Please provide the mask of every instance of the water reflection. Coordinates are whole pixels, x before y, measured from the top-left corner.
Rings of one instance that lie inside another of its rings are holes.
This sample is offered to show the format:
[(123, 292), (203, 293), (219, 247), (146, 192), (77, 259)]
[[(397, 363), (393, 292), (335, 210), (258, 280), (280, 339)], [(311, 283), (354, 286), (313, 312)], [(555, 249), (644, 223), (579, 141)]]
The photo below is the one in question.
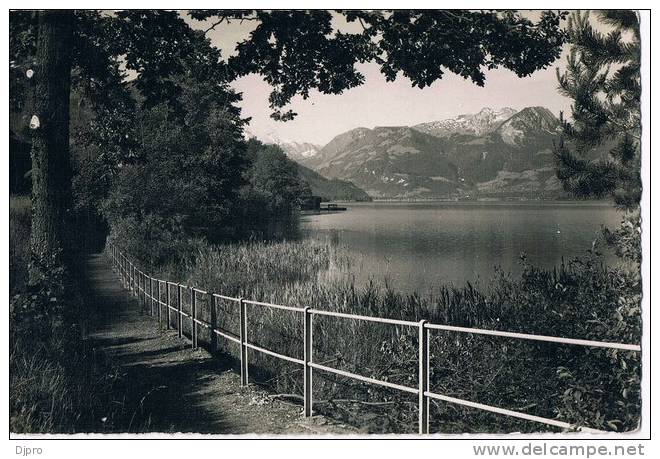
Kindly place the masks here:
[(348, 212), (303, 216), (302, 231), (303, 237), (319, 239), (346, 248), (358, 261), (350, 270), (360, 283), (373, 279), (380, 282), (385, 281), (405, 291), (427, 290), (429, 286), (450, 283), (461, 285), (467, 281), (476, 282), (490, 278), (496, 266), (515, 274), (520, 272), (520, 255), (524, 253), (532, 264), (548, 268), (558, 265), (563, 257), (567, 259), (586, 253), (599, 233), (602, 225), (613, 227), (619, 223), (620, 216), (611, 205), (604, 203), (476, 203), (350, 203)]

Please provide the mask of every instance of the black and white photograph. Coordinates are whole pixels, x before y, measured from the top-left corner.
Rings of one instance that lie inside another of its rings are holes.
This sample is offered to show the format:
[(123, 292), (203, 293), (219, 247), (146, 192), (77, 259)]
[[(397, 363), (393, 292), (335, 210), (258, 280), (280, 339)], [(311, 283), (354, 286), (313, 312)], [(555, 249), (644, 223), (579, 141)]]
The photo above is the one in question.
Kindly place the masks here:
[[(471, 440), (464, 456), (562, 455), (555, 440), (615, 439), (590, 456), (646, 455), (640, 439), (650, 438), (650, 9), (439, 9), (414, 9), (400, 1), (397, 8), (287, 8), (274, 2), (257, 9), (191, 9), (65, 9), (41, 9), (11, 1), (8, 11), (9, 106), (8, 195), (8, 430), (10, 454), (48, 456), (49, 439), (354, 439)], [(482, 439), (540, 439), (547, 439), (543, 452), (501, 451)], [(164, 441), (162, 457), (176, 457)]]

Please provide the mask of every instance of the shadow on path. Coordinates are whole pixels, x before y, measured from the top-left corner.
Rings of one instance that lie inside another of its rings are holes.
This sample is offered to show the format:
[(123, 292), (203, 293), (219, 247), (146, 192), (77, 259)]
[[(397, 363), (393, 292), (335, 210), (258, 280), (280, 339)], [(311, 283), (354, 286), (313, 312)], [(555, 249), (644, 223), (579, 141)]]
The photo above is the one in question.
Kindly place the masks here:
[(87, 259), (88, 304), (97, 319), (89, 338), (96, 350), (103, 353), (117, 372), (114, 398), (121, 406), (123, 432), (186, 432), (228, 434), (254, 433), (279, 434), (340, 433), (341, 429), (322, 427), (317, 422), (300, 419), (301, 407), (283, 403), (256, 389), (240, 387), (240, 377), (225, 364), (202, 349), (192, 350), (189, 341), (178, 338), (176, 331), (159, 330), (157, 321), (141, 311), (140, 304), (121, 287), (118, 276), (110, 268), (109, 262), (104, 255), (96, 254)]

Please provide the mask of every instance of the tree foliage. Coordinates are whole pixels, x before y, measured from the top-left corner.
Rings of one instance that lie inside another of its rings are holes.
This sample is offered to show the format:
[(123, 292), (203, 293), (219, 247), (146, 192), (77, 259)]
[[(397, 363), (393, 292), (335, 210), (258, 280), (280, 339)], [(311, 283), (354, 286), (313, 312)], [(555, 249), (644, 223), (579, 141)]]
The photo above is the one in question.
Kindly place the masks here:
[(254, 139), (246, 143), (242, 139), (243, 121), (237, 108), (224, 102), (238, 96), (226, 86), (212, 87), (191, 78), (176, 79), (179, 90), (178, 105), (175, 109), (165, 102), (152, 107), (143, 107), (137, 111), (135, 129), (139, 140), (136, 152), (138, 160), (122, 164), (114, 176), (106, 198), (100, 204), (116, 238), (133, 254), (156, 265), (178, 258), (179, 254), (190, 248), (190, 240), (204, 240), (215, 243), (252, 237), (269, 238), (274, 221), (290, 221), (302, 196), (310, 192), (299, 178), (295, 164), (277, 147), (264, 145)]
[[(571, 49), (565, 73), (557, 72), (560, 91), (573, 100), (570, 121), (562, 118), (563, 134), (567, 142), (561, 141), (555, 148), (558, 166), (557, 174), (565, 189), (583, 197), (612, 197), (618, 206), (628, 210), (635, 209), (639, 204), (642, 189), (640, 173), (641, 157), (641, 121), (640, 102), (641, 92), (639, 19), (633, 11), (599, 11), (598, 18), (613, 29), (608, 33), (601, 33), (593, 27), (588, 13), (575, 12), (569, 18), (567, 29)], [(603, 146), (610, 152), (607, 157), (593, 158), (592, 149)]]
[(279, 146), (271, 145), (265, 145), (253, 138), (246, 142), (246, 155), (250, 164), (245, 175), (246, 185), (242, 190), (241, 215), (241, 223), (242, 231), (251, 238), (268, 239), (288, 239), (297, 235), (298, 225), (296, 212), (305, 198), (311, 196), (311, 190), (304, 178), (300, 176), (297, 164), (288, 158)]
[(248, 174), (249, 183), (256, 192), (262, 195), (268, 203), (269, 212), (274, 215), (287, 213), (290, 209), (298, 207), (303, 199), (311, 193), (306, 183), (300, 181), (296, 163), (288, 159), (286, 155), (281, 148), (275, 145), (265, 145), (255, 139), (251, 139), (248, 143), (248, 151), (252, 164)]
[[(421, 10), (373, 11), (324, 11), (198, 10), (190, 13), (193, 19), (214, 21), (211, 28), (233, 20), (253, 20), (257, 24), (248, 38), (237, 44), (237, 54), (228, 59), (228, 66), (232, 76), (241, 76), (251, 73), (260, 74), (274, 88), (269, 98), (275, 120), (291, 120), (296, 114), (290, 110), (281, 111), (297, 94), (307, 99), (312, 89), (328, 94), (337, 94), (363, 83), (365, 78), (356, 68), (356, 63), (377, 62), (388, 81), (394, 81), (400, 73), (410, 79), (413, 85), (422, 88), (442, 78), (447, 70), (482, 86), (485, 82), (484, 70), (502, 66), (523, 77), (547, 66), (559, 57), (565, 36), (559, 25), (565, 13), (548, 11), (542, 12), (538, 21), (534, 22), (513, 11)], [(349, 33), (336, 26), (337, 19), (359, 25), (357, 33)]]
[(122, 163), (115, 175), (107, 198), (104, 202), (104, 212), (110, 223), (123, 238), (123, 242), (132, 241), (136, 243), (132, 248), (146, 259), (156, 256), (161, 262), (171, 254), (167, 246), (186, 239), (202, 237), (214, 242), (234, 237), (235, 228), (231, 219), (237, 211), (239, 190), (244, 183), (243, 172), (247, 166), (242, 139), (242, 121), (236, 108), (224, 103), (227, 98), (236, 97), (227, 87), (216, 88), (185, 78), (175, 81), (181, 91), (176, 109), (163, 102), (154, 106), (141, 108), (136, 115), (136, 134), (138, 138), (137, 161)]

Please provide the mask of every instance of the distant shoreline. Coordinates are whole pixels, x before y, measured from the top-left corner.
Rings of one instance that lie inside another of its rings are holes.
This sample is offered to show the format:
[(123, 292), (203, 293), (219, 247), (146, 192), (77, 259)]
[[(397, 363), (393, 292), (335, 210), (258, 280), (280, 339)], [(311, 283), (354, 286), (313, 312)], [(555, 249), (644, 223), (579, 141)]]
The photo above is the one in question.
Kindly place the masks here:
[(535, 200), (529, 199), (525, 200), (497, 199), (457, 200), (441, 199), (381, 199), (375, 198), (371, 201), (366, 202), (350, 201), (332, 201), (336, 203), (348, 205), (363, 205), (383, 203), (386, 204), (438, 204), (474, 206), (495, 205), (568, 205), (573, 206), (575, 205), (613, 207), (614, 202), (606, 200), (580, 200), (558, 199), (551, 199)]

